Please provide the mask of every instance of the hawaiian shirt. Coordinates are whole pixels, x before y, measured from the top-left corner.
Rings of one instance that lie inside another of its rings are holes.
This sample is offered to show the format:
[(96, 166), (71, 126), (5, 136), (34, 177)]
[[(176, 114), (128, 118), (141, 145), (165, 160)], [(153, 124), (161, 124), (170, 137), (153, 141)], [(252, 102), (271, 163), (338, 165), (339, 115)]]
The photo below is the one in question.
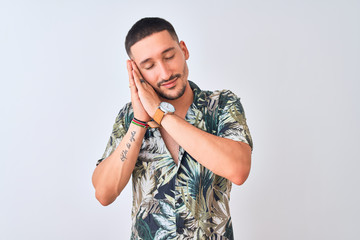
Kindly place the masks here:
[[(141, 239), (145, 240), (156, 239), (234, 239), (232, 224), (229, 207), (230, 194), (232, 183), (226, 178), (216, 175), (198, 162), (180, 146), (179, 149), (178, 166), (174, 161), (161, 136), (159, 129), (150, 127), (145, 134), (136, 164), (132, 174), (133, 205), (132, 210), (132, 232), (131, 239)], [(187, 112), (185, 120), (196, 127), (211, 134), (230, 139), (247, 143), (252, 147), (252, 140), (247, 126), (243, 108), (238, 97), (229, 90), (215, 91), (202, 91), (194, 83), (189, 81), (194, 94), (194, 100)], [(104, 153), (98, 164), (114, 151), (126, 133), (133, 117), (133, 111), (131, 103), (127, 103), (120, 111), (116, 119), (111, 136)]]

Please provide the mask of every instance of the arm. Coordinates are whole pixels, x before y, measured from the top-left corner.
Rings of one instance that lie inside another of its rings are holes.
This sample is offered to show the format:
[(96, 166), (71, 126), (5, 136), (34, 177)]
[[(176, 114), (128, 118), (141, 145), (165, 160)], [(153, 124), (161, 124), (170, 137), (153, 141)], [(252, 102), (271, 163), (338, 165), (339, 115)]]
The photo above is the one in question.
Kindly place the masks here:
[[(175, 114), (164, 116), (161, 124), (168, 134), (193, 157), (204, 166), (216, 174), (228, 179), (234, 183), (239, 185), (246, 181), (249, 174), (251, 162), (251, 149), (248, 144), (213, 135), (205, 132), (193, 126)], [(145, 109), (150, 116), (154, 116), (156, 109), (159, 105), (159, 99), (154, 92), (153, 88), (146, 82), (141, 83), (138, 78), (135, 78), (135, 83), (139, 93), (139, 97)], [(139, 71), (134, 64), (133, 67), (137, 72)]]
[[(105, 206), (111, 204), (120, 194), (128, 182), (132, 173), (137, 160), (141, 145), (146, 129), (130, 123), (130, 127), (120, 143), (112, 153), (112, 154), (102, 161), (95, 169), (92, 178), (92, 182), (95, 189), (95, 193), (96, 197), (101, 204)], [(135, 88), (133, 69), (130, 61), (128, 61), (127, 66), (129, 77), (129, 84), (131, 91), (131, 100), (134, 112), (134, 116), (138, 119), (145, 121), (149, 121), (151, 119), (144, 109), (140, 101), (136, 87)]]
[(95, 193), (96, 197), (101, 204), (105, 206), (111, 204), (121, 192), (128, 182), (135, 165), (146, 129), (135, 125), (131, 124), (128, 131), (120, 143), (112, 154), (101, 162), (96, 168), (93, 174), (92, 181), (96, 192)]
[(244, 183), (248, 176), (250, 171), (251, 161), (251, 149), (248, 144), (213, 135), (198, 129), (176, 115), (165, 115), (162, 121), (162, 126), (176, 142), (180, 145), (193, 157), (204, 166), (216, 174), (226, 178), (238, 185)]

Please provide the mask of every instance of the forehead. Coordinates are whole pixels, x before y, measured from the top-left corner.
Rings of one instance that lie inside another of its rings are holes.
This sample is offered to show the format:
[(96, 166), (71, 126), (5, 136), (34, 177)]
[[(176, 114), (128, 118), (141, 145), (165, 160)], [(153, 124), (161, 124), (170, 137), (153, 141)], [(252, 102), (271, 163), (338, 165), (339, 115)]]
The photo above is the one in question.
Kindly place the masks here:
[(164, 30), (164, 31), (159, 32), (151, 35), (139, 41), (133, 45), (130, 49), (133, 60), (140, 62), (146, 59), (150, 58), (154, 58), (161, 55), (163, 51), (172, 47), (176, 48), (178, 47), (178, 43), (171, 36), (168, 31)]

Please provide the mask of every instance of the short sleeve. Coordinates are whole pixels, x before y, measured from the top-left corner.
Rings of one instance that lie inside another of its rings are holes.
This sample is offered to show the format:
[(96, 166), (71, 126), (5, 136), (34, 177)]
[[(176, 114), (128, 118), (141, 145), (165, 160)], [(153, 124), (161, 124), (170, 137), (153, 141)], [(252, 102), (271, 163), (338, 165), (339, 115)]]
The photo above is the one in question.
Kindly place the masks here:
[(246, 143), (253, 149), (253, 144), (249, 129), (246, 122), (245, 113), (239, 98), (235, 94), (230, 91), (226, 90), (220, 94), (218, 114), (218, 128), (217, 130), (218, 136)]
[(104, 152), (101, 158), (97, 161), (96, 166), (97, 166), (114, 151), (121, 141), (125, 135), (129, 127), (131, 121), (133, 117), (133, 112), (132, 108), (131, 103), (128, 103), (120, 110), (116, 118), (110, 138), (107, 144)]

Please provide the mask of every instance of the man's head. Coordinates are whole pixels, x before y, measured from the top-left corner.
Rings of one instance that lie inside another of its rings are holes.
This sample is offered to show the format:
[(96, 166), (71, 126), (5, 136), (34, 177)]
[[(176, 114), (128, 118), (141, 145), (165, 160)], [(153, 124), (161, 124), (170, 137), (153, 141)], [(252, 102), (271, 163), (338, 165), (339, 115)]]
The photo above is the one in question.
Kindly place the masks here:
[(189, 53), (185, 44), (182, 40), (179, 42), (174, 29), (167, 21), (157, 18), (145, 18), (137, 22), (130, 30), (126, 39), (126, 45), (129, 56), (135, 63), (146, 82), (151, 85), (158, 94), (161, 97), (168, 100), (174, 100), (178, 99), (184, 95), (186, 89), (191, 90), (188, 84), (188, 69), (186, 61), (189, 57)]
[(173, 26), (167, 21), (161, 18), (153, 17), (149, 18), (145, 18), (141, 19), (135, 23), (129, 31), (126, 37), (125, 41), (125, 45), (126, 51), (129, 57), (131, 58), (131, 51), (130, 49), (134, 44), (148, 36), (152, 35), (154, 33), (160, 32), (166, 30), (171, 36), (175, 41), (179, 42), (178, 37)]

